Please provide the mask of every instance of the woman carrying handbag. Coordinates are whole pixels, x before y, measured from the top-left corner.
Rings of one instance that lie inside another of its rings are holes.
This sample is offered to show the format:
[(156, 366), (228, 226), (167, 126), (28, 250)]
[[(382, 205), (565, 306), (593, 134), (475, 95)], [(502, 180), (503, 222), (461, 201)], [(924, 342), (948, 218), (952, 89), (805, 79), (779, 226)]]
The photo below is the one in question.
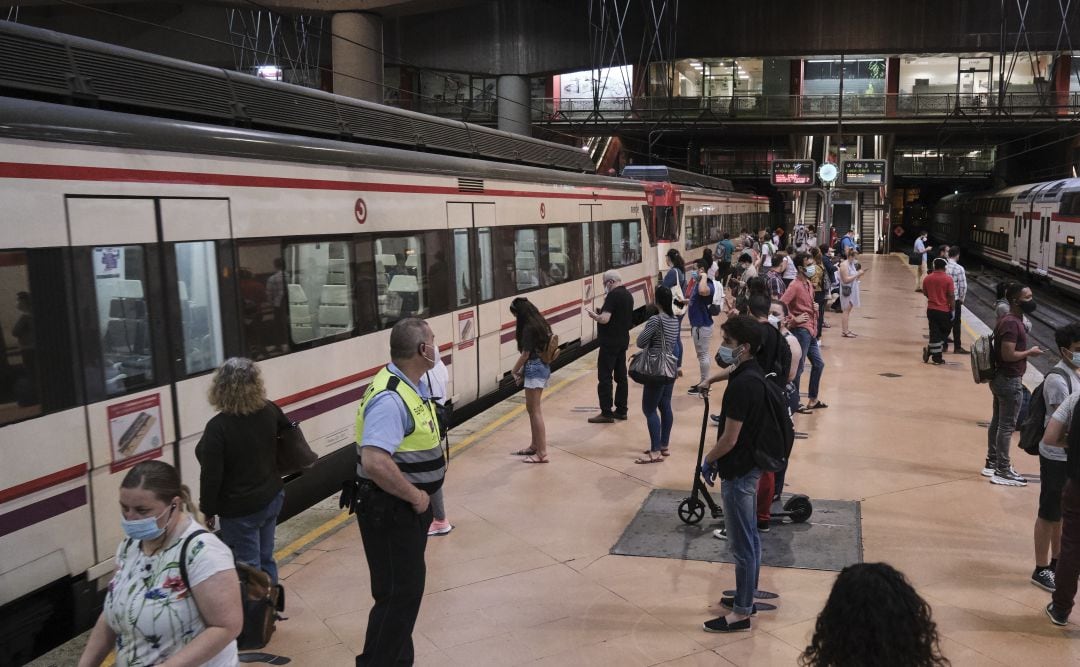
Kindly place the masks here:
[(674, 316), (672, 308), (672, 291), (666, 287), (661, 286), (656, 289), (655, 302), (659, 312), (650, 317), (637, 339), (637, 346), (642, 349), (631, 360), (629, 374), (636, 381), (643, 384), (642, 407), (648, 426), (650, 437), (650, 449), (645, 452), (646, 456), (635, 459), (636, 464), (660, 463), (669, 453), (669, 441), (673, 423), (671, 401), (676, 372), (675, 345), (680, 333), (679, 320)]

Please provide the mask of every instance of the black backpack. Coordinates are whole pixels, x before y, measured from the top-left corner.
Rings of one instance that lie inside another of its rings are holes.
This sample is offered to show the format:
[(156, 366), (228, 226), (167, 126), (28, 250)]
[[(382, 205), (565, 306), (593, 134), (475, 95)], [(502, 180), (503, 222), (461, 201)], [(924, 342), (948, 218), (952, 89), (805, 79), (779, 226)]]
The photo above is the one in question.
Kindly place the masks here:
[[(276, 629), (276, 621), (279, 617), (277, 612), (284, 611), (285, 600), (283, 587), (279, 584), (272, 584), (268, 574), (245, 563), (236, 563), (240, 587), (243, 617), (243, 627), (237, 639), (238, 650), (259, 649), (265, 647)], [(195, 537), (209, 531), (197, 530), (186, 537), (181, 547), (179, 566), (181, 578), (190, 595), (195, 599), (189, 582), (186, 564), (186, 554), (189, 542)]]
[(787, 402), (781, 389), (775, 382), (763, 381), (767, 414), (756, 441), (753, 455), (756, 466), (766, 472), (775, 472), (781, 470), (786, 466), (794, 441), (794, 428)]
[[(1045, 377), (1043, 382), (1032, 392), (1026, 417), (1020, 427), (1020, 434), (1019, 447), (1028, 454), (1035, 456), (1039, 455), (1039, 446), (1044, 433), (1047, 413), (1045, 400), (1043, 395), (1045, 382)], [(1067, 373), (1058, 368), (1053, 368), (1048, 372), (1047, 377), (1051, 374), (1057, 374), (1066, 379), (1068, 387), (1068, 394), (1072, 394), (1073, 388), (1072, 380)]]

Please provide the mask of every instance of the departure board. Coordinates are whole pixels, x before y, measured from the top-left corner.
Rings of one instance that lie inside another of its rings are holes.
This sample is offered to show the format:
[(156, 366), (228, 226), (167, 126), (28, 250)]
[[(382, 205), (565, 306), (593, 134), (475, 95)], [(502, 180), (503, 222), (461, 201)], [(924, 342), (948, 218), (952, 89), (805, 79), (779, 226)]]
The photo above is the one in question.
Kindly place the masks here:
[(886, 161), (882, 160), (849, 160), (842, 162), (842, 184), (847, 185), (855, 185), (878, 186), (885, 184)]
[(773, 160), (771, 164), (771, 180), (773, 185), (778, 186), (801, 187), (810, 187), (814, 185), (816, 164), (813, 160)]

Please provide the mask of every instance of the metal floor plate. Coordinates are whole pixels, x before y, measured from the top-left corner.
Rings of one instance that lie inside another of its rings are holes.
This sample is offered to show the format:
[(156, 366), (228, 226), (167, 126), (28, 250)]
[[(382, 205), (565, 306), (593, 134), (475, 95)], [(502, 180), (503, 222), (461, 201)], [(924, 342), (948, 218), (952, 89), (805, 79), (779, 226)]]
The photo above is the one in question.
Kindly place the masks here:
[[(850, 564), (862, 562), (861, 505), (856, 501), (822, 500), (812, 498), (813, 514), (807, 523), (795, 524), (786, 518), (782, 524), (774, 521), (770, 531), (761, 535), (763, 553), (762, 564), (766, 566), (837, 571)], [(713, 519), (708, 515), (697, 525), (686, 525), (678, 518), (677, 507), (689, 492), (654, 488), (611, 551), (612, 554), (716, 562), (734, 562), (727, 542), (713, 537), (712, 531), (724, 525), (722, 519)], [(719, 485), (713, 492), (714, 498), (719, 499)]]

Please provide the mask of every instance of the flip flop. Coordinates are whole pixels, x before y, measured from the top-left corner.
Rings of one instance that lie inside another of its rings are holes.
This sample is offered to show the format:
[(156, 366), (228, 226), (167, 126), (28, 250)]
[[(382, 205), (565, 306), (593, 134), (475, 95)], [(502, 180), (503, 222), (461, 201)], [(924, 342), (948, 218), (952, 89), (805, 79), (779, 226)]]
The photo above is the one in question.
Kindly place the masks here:
[(511, 455), (516, 456), (532, 456), (536, 454), (536, 450), (532, 448), (528, 448), (526, 449), (522, 449), (512, 453)]
[(842, 335), (843, 337), (852, 338), (857, 338), (857, 335), (852, 332), (843, 332)]
[(524, 458), (523, 462), (527, 464), (545, 464), (549, 463), (549, 459), (546, 455), (542, 457), (532, 454), (534, 455), (529, 455)]
[(660, 458), (652, 459), (653, 458), (646, 459), (638, 458), (634, 460), (634, 464), (649, 464), (662, 463), (664, 458)]
[(820, 401), (819, 401), (813, 406), (808, 405), (806, 409), (808, 410), (812, 410), (828, 408), (828, 405)]

